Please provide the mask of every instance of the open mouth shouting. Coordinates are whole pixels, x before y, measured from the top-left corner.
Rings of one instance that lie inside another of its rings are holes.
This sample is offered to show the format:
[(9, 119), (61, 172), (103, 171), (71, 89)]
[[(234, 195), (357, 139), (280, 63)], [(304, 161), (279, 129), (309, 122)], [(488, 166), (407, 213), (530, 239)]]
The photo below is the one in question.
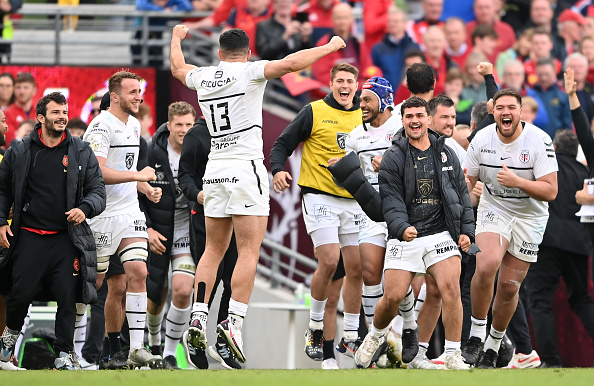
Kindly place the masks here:
[(341, 90), (339, 94), (340, 100), (343, 102), (348, 102), (350, 97), (350, 92), (347, 90)]
[(507, 130), (511, 129), (512, 125), (512, 119), (510, 118), (503, 118), (502, 121), (502, 128)]

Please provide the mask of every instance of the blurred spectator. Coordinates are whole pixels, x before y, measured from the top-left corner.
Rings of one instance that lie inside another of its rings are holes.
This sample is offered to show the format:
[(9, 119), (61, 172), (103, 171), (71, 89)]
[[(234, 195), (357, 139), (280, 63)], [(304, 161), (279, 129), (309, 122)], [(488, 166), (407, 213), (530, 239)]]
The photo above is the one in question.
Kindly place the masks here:
[[(9, 143), (8, 147), (12, 146), (21, 141), (33, 131), (36, 121), (31, 119), (29, 119), (20, 123), (18, 127), (14, 130), (14, 139)], [(13, 130), (10, 127), (9, 130)]]
[(529, 96), (522, 96), (522, 120), (528, 123), (534, 124), (534, 121), (538, 112), (539, 108), (538, 104), (535, 99)]
[(531, 41), (534, 30), (532, 29), (525, 29), (518, 38), (516, 42), (513, 47), (503, 52), (498, 55), (497, 61), (495, 66), (497, 74), (502, 74), (506, 63), (510, 60), (517, 60), (523, 62), (528, 59), (530, 54), (531, 48)]
[(472, 47), (466, 43), (466, 27), (464, 21), (457, 17), (449, 17), (444, 24), (444, 31), (447, 43), (446, 50), (446, 55), (456, 63), (461, 68), (463, 68), (466, 62), (467, 57), (471, 51)]
[[(536, 29), (532, 35), (530, 56), (529, 59), (524, 61), (524, 66), (527, 84), (532, 87), (537, 80), (536, 77), (536, 64), (541, 59), (545, 59), (552, 58), (552, 52), (553, 44), (551, 35), (546, 30), (540, 29)], [(553, 58), (555, 69), (555, 75), (560, 75), (562, 68), (562, 63), (558, 59)]]
[[(403, 74), (406, 74), (406, 72), (410, 66), (415, 63), (422, 63), (426, 61), (425, 56), (422, 51), (418, 50), (410, 50), (405, 54), (404, 63)], [(410, 91), (407, 86), (406, 81), (406, 75), (400, 83), (394, 95), (394, 105), (397, 105), (402, 102), (410, 96)]]
[(310, 38), (312, 31), (312, 25), (307, 21), (303, 22), (292, 18), (294, 0), (273, 0), (273, 14), (271, 18), (257, 24), (256, 33), (256, 48), (261, 59), (268, 60), (276, 60), (281, 59), (292, 53), (303, 49), (310, 48)]
[(557, 27), (556, 23), (553, 23), (554, 11), (552, 3), (550, 0), (532, 0), (530, 7), (530, 18), (525, 26), (528, 28), (538, 28), (543, 29), (554, 35), (558, 34), (557, 33)]
[(457, 124), (454, 128), (454, 130), (452, 138), (454, 138), (458, 143), (461, 146), (466, 150), (468, 150), (469, 143), (467, 138), (471, 133), (472, 132), (470, 126), (465, 124)]
[(6, 123), (10, 130), (5, 134), (6, 138), (6, 143), (10, 143), (14, 137), (14, 132), (11, 128), (17, 128), (23, 120), (36, 119), (35, 106), (33, 99), (37, 91), (36, 83), (34, 77), (29, 73), (19, 73), (16, 78), (15, 83), (15, 90), (14, 94), (15, 98), (15, 102), (4, 110), (6, 117)]
[(558, 87), (556, 75), (555, 64), (551, 58), (539, 59), (536, 65), (537, 83), (534, 85), (534, 89), (543, 102), (549, 118), (547, 126), (541, 127), (549, 136), (554, 137), (555, 133), (558, 129), (572, 129), (571, 112), (569, 108), (569, 103), (567, 94)]
[(345, 41), (346, 45), (344, 49), (328, 55), (317, 61), (312, 65), (312, 70), (314, 78), (326, 86), (330, 84), (330, 70), (336, 63), (345, 62), (351, 64), (359, 69), (359, 88), (363, 85), (364, 81), (363, 74), (369, 64), (369, 59), (361, 54), (365, 51), (361, 48), (361, 44), (351, 33), (354, 21), (353, 13), (351, 6), (345, 3), (341, 3), (334, 6), (332, 13), (333, 17), (333, 31), (325, 35), (317, 42), (316, 46), (321, 46), (329, 42), (332, 36), (336, 35), (341, 37)]
[(226, 27), (242, 29), (248, 36), (250, 40), (250, 49), (252, 53), (257, 55), (256, 44), (256, 27), (259, 22), (267, 20), (271, 16), (271, 11), (269, 7), (270, 3), (270, 0), (247, 0), (247, 6), (245, 7), (236, 8), (231, 14), (226, 23)]
[(389, 10), (388, 19), (388, 33), (384, 36), (383, 40), (375, 45), (372, 50), (371, 57), (374, 64), (382, 70), (383, 76), (393, 85), (399, 85), (404, 77), (404, 64), (405, 54), (412, 49), (418, 50), (419, 46), (408, 36), (405, 30), (407, 16), (403, 11), (397, 8), (393, 8)]
[(578, 46), (578, 51), (586, 57), (588, 61), (588, 75), (586, 81), (591, 84), (594, 84), (594, 36), (587, 35), (582, 38)]
[[(496, 31), (489, 25), (481, 24), (476, 27), (472, 33), (471, 37), (473, 52), (477, 52), (482, 54), (487, 58), (492, 57), (495, 51), (497, 44), (498, 36)], [(495, 78), (497, 79), (497, 73), (494, 73)]]
[(516, 40), (516, 36), (514, 31), (507, 23), (497, 20), (496, 9), (493, 0), (475, 0), (474, 7), (473, 7), (476, 20), (472, 21), (467, 24), (467, 35), (470, 43), (471, 43), (470, 38), (477, 25), (483, 24), (492, 26), (497, 33), (499, 40), (494, 52), (488, 59), (491, 63), (495, 63), (498, 55), (502, 52), (513, 46)]
[[(193, 7), (189, 0), (136, 0), (136, 6), (137, 10), (142, 11), (171, 12), (184, 12), (192, 11)], [(163, 38), (163, 29), (166, 27), (168, 19), (156, 17), (151, 17), (148, 19), (149, 27), (148, 39), (159, 40)], [(160, 45), (148, 45), (148, 57), (149, 55), (148, 65), (154, 67), (163, 67), (163, 47)], [(135, 34), (135, 39), (139, 41), (139, 44), (131, 45), (131, 50), (133, 57), (133, 65), (142, 65), (142, 44), (141, 40), (143, 37), (142, 30), (138, 29)], [(137, 28), (141, 25), (141, 20), (137, 19)]]
[(582, 35), (582, 30), (586, 22), (585, 18), (580, 14), (569, 9), (567, 9), (560, 14), (558, 21), (558, 32), (560, 37), (563, 41), (562, 50), (555, 55), (559, 60), (564, 61), (567, 56), (577, 50), (578, 43)]
[(474, 51), (467, 57), (467, 61), (464, 69), (467, 79), (467, 84), (462, 91), (461, 95), (461, 99), (470, 100), (477, 102), (487, 100), (486, 86), (484, 78), (477, 70), (477, 66), (482, 62), (487, 60), (485, 55), (478, 51)]
[(81, 118), (77, 117), (68, 121), (66, 127), (72, 136), (78, 137), (82, 139), (83, 136), (87, 128), (87, 125)]
[(548, 114), (543, 102), (538, 95), (535, 90), (525, 85), (524, 81), (525, 79), (524, 67), (522, 63), (517, 60), (509, 60), (505, 66), (502, 75), (502, 79), (503, 83), (501, 87), (502, 89), (509, 88), (513, 89), (519, 92), (522, 97), (527, 96), (533, 98), (538, 105), (537, 113), (533, 123), (540, 128), (545, 127), (548, 123)]
[(134, 116), (139, 120), (141, 127), (141, 136), (148, 142), (150, 142), (152, 135), (151, 131), (154, 121), (152, 115), (151, 109), (149, 105), (142, 103), (144, 104), (140, 104), (138, 113)]
[(323, 36), (331, 32), (333, 28), (332, 15), (332, 10), (334, 6), (340, 2), (340, 0), (311, 0), (306, 2), (298, 7), (298, 12), (307, 13), (309, 22), (312, 24), (313, 30), (311, 38), (312, 42), (316, 42)]
[(594, 36), (594, 14), (593, 16), (589, 16), (585, 18), (586, 22), (587, 23), (583, 25), (583, 36)]
[(442, 19), (446, 20), (451, 17), (456, 17), (460, 18), (466, 22), (469, 22), (475, 19), (473, 12), (473, 8), (474, 0), (444, 0), (443, 5)]
[(422, 0), (423, 18), (416, 20), (412, 20), (407, 23), (406, 30), (409, 36), (418, 44), (422, 46), (424, 43), (424, 36), (430, 26), (436, 25), (438, 26), (442, 26), (444, 22), (440, 21), (443, 9), (443, 0)]
[(364, 37), (365, 47), (370, 50), (371, 50), (374, 45), (380, 42), (388, 31), (388, 16), (391, 8), (395, 8), (393, 0), (361, 0), (363, 3), (363, 17), (362, 21), (364, 26)]
[(221, 4), (221, 0), (192, 0), (191, 2), (194, 10), (197, 11), (211, 11), (216, 9)]
[(471, 122), (470, 124), (471, 132), (474, 132), (477, 128), (485, 119), (489, 114), (488, 106), (487, 102), (478, 102), (474, 104), (471, 113)]
[[(2, 38), (8, 40), (12, 39), (13, 29), (12, 22), (10, 19), (10, 14), (14, 13), (22, 7), (23, 0), (2, 0), (0, 3), (0, 30), (2, 33)], [(0, 63), (6, 64), (10, 62), (11, 54), (11, 43), (8, 41), (0, 42)]]
[(470, 124), (470, 114), (472, 106), (475, 101), (467, 99), (462, 99), (461, 95), (464, 88), (464, 75), (461, 69), (457, 67), (453, 67), (447, 72), (445, 84), (445, 89), (444, 93), (454, 101), (456, 110), (456, 123), (466, 124)]
[(101, 111), (100, 106), (102, 100), (102, 96), (96, 96), (91, 99), (91, 110), (89, 114), (88, 121), (89, 124), (95, 117), (99, 115)]
[(449, 69), (457, 66), (455, 62), (450, 59), (445, 53), (446, 43), (445, 36), (441, 27), (435, 26), (431, 26), (426, 30), (424, 37), (424, 41), (426, 60), (434, 69), (436, 80), (436, 84), (434, 92), (437, 95), (441, 94), (444, 90), (446, 74)]
[[(247, 8), (247, 0), (222, 0), (210, 16), (207, 17), (196, 22), (190, 22), (186, 23), (186, 26), (191, 29), (204, 29), (218, 26), (224, 23), (230, 16), (233, 10), (240, 8)], [(193, 7), (200, 7), (200, 4), (195, 4), (198, 0), (193, 0)]]
[(15, 98), (14, 97), (15, 80), (14, 76), (10, 73), (5, 72), (0, 74), (0, 109), (5, 110), (10, 104), (14, 103)]
[(592, 122), (594, 115), (594, 103), (593, 99), (594, 95), (594, 85), (587, 82), (588, 68), (588, 61), (586, 57), (578, 52), (571, 54), (564, 60), (564, 69), (571, 68), (574, 73), (574, 80), (576, 83), (576, 93), (581, 106), (587, 117), (589, 122)]

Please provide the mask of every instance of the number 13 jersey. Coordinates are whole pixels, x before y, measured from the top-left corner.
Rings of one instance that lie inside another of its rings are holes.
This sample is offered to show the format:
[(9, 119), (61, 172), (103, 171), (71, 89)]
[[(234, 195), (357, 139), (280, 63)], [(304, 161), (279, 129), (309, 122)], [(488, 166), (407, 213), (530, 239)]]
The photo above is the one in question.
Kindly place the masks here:
[(198, 67), (189, 72), (186, 77), (186, 83), (189, 88), (197, 91), (200, 108), (205, 118), (212, 139), (209, 159), (235, 159), (250, 160), (263, 159), (262, 120), (262, 100), (267, 81), (264, 75), (264, 67), (267, 61), (247, 62), (229, 62), (221, 61), (218, 66)]

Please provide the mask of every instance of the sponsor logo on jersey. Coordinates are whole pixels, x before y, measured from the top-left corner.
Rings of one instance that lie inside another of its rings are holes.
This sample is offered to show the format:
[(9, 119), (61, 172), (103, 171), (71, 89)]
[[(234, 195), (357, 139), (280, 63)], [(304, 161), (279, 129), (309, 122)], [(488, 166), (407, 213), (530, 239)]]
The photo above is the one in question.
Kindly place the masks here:
[(131, 169), (133, 165), (134, 161), (134, 157), (135, 157), (134, 153), (126, 153), (125, 160), (125, 164), (127, 168), (127, 169)]
[(325, 219), (329, 219), (331, 215), (331, 209), (329, 206), (325, 205), (316, 204), (315, 206), (314, 204), (314, 216), (317, 222), (321, 222)]
[[(236, 78), (235, 77), (229, 78), (229, 77), (225, 79), (203, 80), (201, 81), (200, 86), (206, 88), (222, 87), (236, 80)], [(216, 75), (215, 73), (215, 77), (216, 79)]]
[(102, 233), (100, 232), (94, 232), (94, 236), (97, 249), (100, 249), (110, 247), (112, 243), (112, 236), (111, 232)]
[(212, 184), (231, 183), (236, 183), (240, 180), (239, 179), (235, 177), (229, 178), (230, 177), (227, 177), (223, 178), (209, 178), (207, 179), (203, 178), (203, 185)]
[(338, 121), (336, 120), (325, 119), (321, 121), (323, 122), (321, 123), (326, 123), (331, 124), (338, 125)]
[(342, 150), (346, 149), (345, 148), (345, 142), (348, 135), (348, 133), (340, 132), (339, 131), (336, 135), (336, 139), (338, 147)]
[(523, 163), (528, 163), (530, 159), (529, 152), (529, 150), (522, 150), (520, 156), (520, 161)]
[(132, 226), (135, 232), (146, 232), (147, 229), (145, 220), (135, 220), (133, 225)]
[(418, 191), (421, 196), (426, 197), (432, 192), (433, 188), (433, 180), (431, 179), (419, 179), (418, 182)]
[(400, 245), (390, 245), (388, 248), (386, 256), (386, 260), (401, 260), (403, 247)]
[(538, 252), (538, 248), (539, 246), (538, 244), (522, 241), (522, 245), (520, 249), (519, 248), (519, 253), (528, 256), (537, 256)]
[(493, 224), (495, 225), (498, 224), (498, 216), (495, 212), (491, 211), (487, 211), (482, 213), (482, 225)]
[(482, 148), (481, 150), (480, 148), (480, 151), (481, 153), (496, 154), (496, 151), (494, 150)]

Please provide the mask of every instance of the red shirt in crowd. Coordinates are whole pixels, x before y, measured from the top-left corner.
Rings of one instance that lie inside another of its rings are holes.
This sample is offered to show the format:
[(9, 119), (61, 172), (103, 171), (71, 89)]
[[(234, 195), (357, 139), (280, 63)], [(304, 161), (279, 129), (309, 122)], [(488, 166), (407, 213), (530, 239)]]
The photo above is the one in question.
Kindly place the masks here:
[(6, 139), (6, 143), (9, 144), (15, 137), (15, 133), (20, 123), (28, 119), (36, 119), (35, 109), (36, 103), (33, 103), (30, 111), (26, 112), (23, 108), (19, 107), (16, 103), (13, 103), (4, 110), (6, 118), (6, 123), (8, 126), (8, 130), (5, 135)]
[[(494, 30), (497, 32), (498, 38), (497, 45), (492, 55), (488, 56), (488, 61), (492, 63), (496, 63), (497, 58), (500, 53), (510, 48), (515, 44), (516, 40), (516, 36), (514, 31), (510, 25), (504, 22), (500, 21), (496, 21), (493, 26)], [(478, 23), (474, 20), (467, 24), (467, 44), (472, 45), (471, 37), (474, 30)]]

